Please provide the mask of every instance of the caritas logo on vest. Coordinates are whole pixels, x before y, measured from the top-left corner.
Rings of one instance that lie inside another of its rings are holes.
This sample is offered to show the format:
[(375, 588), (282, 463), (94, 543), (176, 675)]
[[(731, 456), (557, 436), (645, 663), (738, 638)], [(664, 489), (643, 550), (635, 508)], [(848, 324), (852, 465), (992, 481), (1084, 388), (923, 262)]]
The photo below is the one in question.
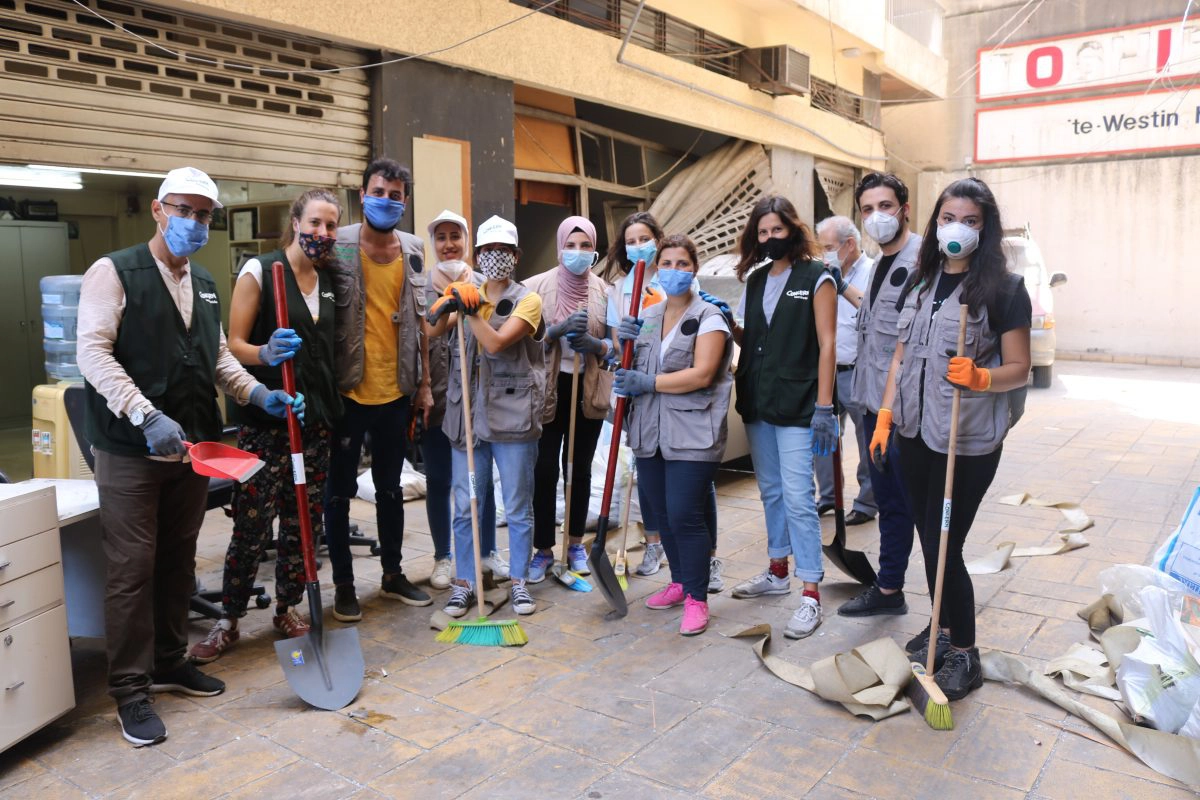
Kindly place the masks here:
[(204, 292), (202, 291), (198, 293), (199, 298), (211, 304), (215, 305), (219, 303), (217, 294), (213, 292)]
[(787, 297), (794, 299), (807, 300), (810, 298), (810, 291), (806, 289), (800, 289), (798, 290), (790, 290), (786, 292)]

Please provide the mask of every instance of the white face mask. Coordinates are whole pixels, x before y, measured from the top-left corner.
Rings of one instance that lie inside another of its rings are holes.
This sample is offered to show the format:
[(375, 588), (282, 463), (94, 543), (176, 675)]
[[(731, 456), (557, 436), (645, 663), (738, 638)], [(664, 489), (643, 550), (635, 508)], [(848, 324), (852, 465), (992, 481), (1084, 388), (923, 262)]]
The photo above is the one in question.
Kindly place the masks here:
[(938, 226), (937, 237), (940, 250), (951, 260), (963, 259), (971, 255), (977, 248), (979, 241), (979, 231), (961, 222), (952, 222)]
[(454, 259), (456, 260), (440, 261), (436, 263), (436, 267), (444, 274), (452, 278), (456, 278), (469, 268), (463, 260)]
[(840, 269), (842, 266), (842, 261), (840, 257), (839, 248), (838, 250), (830, 251), (825, 251), (823, 254), (823, 260), (826, 266), (831, 269)]
[(881, 245), (891, 242), (896, 236), (900, 228), (900, 223), (898, 216), (894, 216), (881, 211), (875, 211), (864, 220), (864, 227), (868, 234)]

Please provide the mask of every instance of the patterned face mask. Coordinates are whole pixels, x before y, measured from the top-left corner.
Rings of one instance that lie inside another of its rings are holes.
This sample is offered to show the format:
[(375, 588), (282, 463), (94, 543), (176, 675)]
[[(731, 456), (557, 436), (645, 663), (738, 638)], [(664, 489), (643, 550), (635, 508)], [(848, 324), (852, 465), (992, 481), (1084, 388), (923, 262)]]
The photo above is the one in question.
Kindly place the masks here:
[(310, 233), (300, 232), (297, 236), (297, 241), (304, 255), (314, 262), (322, 262), (331, 251), (335, 243), (335, 238), (322, 236)]
[(476, 259), (477, 265), (484, 276), (491, 280), (506, 280), (513, 274), (517, 262), (516, 254), (509, 250), (486, 250), (479, 252)]

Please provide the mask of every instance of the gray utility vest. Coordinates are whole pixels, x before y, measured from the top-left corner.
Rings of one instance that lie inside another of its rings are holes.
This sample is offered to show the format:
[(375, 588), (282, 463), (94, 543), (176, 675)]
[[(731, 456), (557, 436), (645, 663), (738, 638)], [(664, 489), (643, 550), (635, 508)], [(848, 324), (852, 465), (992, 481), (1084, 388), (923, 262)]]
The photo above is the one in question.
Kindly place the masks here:
[[(945, 300), (936, 313), (930, 312), (941, 273), (933, 284), (925, 293), (916, 288), (908, 294), (899, 317), (899, 341), (904, 345), (904, 354), (897, 379), (893, 413), (898, 422), (897, 433), (908, 438), (920, 436), (929, 448), (940, 453), (948, 453), (951, 411), (954, 386), (946, 378), (950, 356), (957, 348), (962, 283)], [(1009, 427), (1009, 400), (1006, 392), (975, 392), (963, 388), (958, 431), (958, 454), (971, 456), (993, 453), (1002, 443)], [(1000, 336), (990, 328), (986, 306), (968, 315), (964, 356), (972, 358), (977, 366), (990, 369), (1001, 365)]]
[[(665, 460), (719, 462), (725, 451), (727, 436), (727, 417), (733, 380), (730, 368), (732, 357), (732, 338), (727, 340), (719, 371), (711, 386), (684, 394), (652, 393), (635, 398), (629, 418), (629, 444), (637, 457), (653, 457), (660, 449)], [(662, 331), (666, 302), (659, 303), (643, 311), (644, 324), (636, 343), (635, 370), (653, 375), (673, 373), (694, 366), (694, 353), (697, 335), (703, 321), (721, 312), (713, 305), (696, 296), (677, 324), (676, 332), (660, 362)]]
[[(429, 374), (434, 406), (430, 413), (429, 426), (441, 426), (445, 414), (451, 351), (457, 351), (457, 332), (450, 327), (443, 335), (429, 338), (429, 362), (425, 367)], [(431, 308), (441, 295), (434, 286), (431, 278), (426, 287), (426, 308)], [(484, 277), (476, 272), (471, 272), (468, 279), (476, 286), (483, 286)]]
[(871, 298), (875, 274), (882, 264), (877, 260), (869, 277), (867, 292), (862, 301), (857, 320), (857, 350), (853, 389), (853, 402), (876, 415), (881, 407), (884, 389), (897, 341), (899, 313), (896, 306), (909, 277), (914, 270), (922, 239), (917, 234), (912, 234), (893, 262), (879, 289), (878, 296)]
[[(514, 442), (537, 440), (542, 434), (542, 412), (545, 388), (544, 349), (544, 323), (539, 322), (537, 330), (499, 353), (489, 355), (472, 334), (469, 325), (464, 328), (469, 378), (473, 389), (471, 398), (473, 431), (475, 439), (490, 442)], [(466, 448), (460, 357), (456, 341), (450, 352), (446, 408), (442, 428), (454, 448)], [(510, 318), (517, 305), (530, 291), (520, 283), (513, 282), (499, 299), (493, 302), (495, 307), (488, 323), (498, 331)]]
[[(343, 393), (351, 392), (363, 379), (366, 312), (366, 292), (360, 250), (361, 223), (338, 228), (334, 251), (335, 259), (331, 268), (335, 298), (334, 360), (338, 390)], [(408, 233), (394, 231), (401, 244), (405, 276), (393, 321), (398, 324), (398, 349), (397, 380), (400, 391), (407, 396), (415, 395), (421, 375), (420, 344), (421, 322), (425, 316), (426, 282), (423, 259), (424, 247), (422, 240)]]

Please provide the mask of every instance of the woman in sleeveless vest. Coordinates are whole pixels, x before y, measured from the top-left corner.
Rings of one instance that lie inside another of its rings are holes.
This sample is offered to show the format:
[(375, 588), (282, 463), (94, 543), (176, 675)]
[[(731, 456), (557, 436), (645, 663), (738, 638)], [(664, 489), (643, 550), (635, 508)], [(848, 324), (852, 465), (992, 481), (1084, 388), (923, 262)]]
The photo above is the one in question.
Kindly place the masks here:
[(476, 263), (486, 280), (479, 288), (468, 282), (452, 282), (428, 313), (433, 336), (440, 336), (456, 324), (464, 324), (468, 385), (462, 383), (458, 343), (451, 350), (443, 429), (452, 447), (452, 476), (455, 511), (454, 522), (455, 578), (445, 612), (452, 617), (462, 617), (474, 603), (474, 567), (467, 446), (463, 396), (470, 391), (475, 468), (474, 483), (484, 493), (493, 487), (493, 461), (499, 474), (509, 537), (512, 606), (516, 614), (533, 614), (537, 607), (526, 586), (532, 550), (534, 468), (542, 425), (545, 385), (542, 309), (541, 297), (513, 279), (520, 254), (516, 227), (510, 222), (494, 215), (479, 226), (476, 237)]
[[(978, 651), (975, 645), (975, 611), (973, 587), (963, 559), (964, 542), (980, 504), (995, 475), (1009, 423), (1008, 391), (1025, 386), (1030, 369), (1031, 303), (1021, 276), (1008, 272), (1002, 247), (1003, 229), (995, 196), (981, 180), (970, 178), (953, 182), (941, 193), (925, 231), (915, 272), (901, 301), (898, 343), (890, 368), (878, 422), (870, 447), (873, 457), (881, 457), (894, 420), (898, 437), (902, 474), (924, 554), (930, 596), (935, 589), (953, 390), (962, 391), (940, 629), (935, 638), (935, 679), (950, 700), (959, 699), (983, 683)], [(924, 663), (928, 655), (929, 629), (908, 643), (913, 660)], [(968, 308), (965, 351), (956, 354), (961, 304)]]
[[(426, 509), (436, 562), (429, 582), (436, 589), (448, 589), (453, 576), (451, 537), (452, 447), (442, 428), (445, 411), (451, 351), (458, 347), (454, 329), (434, 337), (426, 323), (428, 354), (424, 361), (428, 369), (434, 404), (423, 421), (424, 428), (420, 442), (426, 480)], [(467, 260), (470, 256), (470, 236), (465, 217), (445, 209), (429, 223), (427, 230), (434, 255), (434, 265), (426, 285), (426, 308), (432, 307), (451, 283), (459, 281), (481, 285), (484, 279), (472, 270)], [(508, 578), (507, 566), (495, 551), (496, 517), (494, 495), (484, 491), (478, 499), (481, 530), (481, 552), (485, 557), (485, 568), (491, 568), (497, 578)]]
[[(570, 571), (588, 575), (587, 552), (581, 543), (590, 502), (592, 461), (609, 404), (612, 382), (606, 363), (614, 349), (606, 322), (609, 285), (591, 271), (597, 260), (595, 227), (586, 217), (570, 216), (560, 223), (557, 232), (558, 265), (527, 280), (526, 285), (543, 299), (543, 315), (546, 326), (546, 391), (542, 435), (539, 441), (533, 500), (535, 553), (528, 578), (531, 583), (541, 582), (555, 559), (557, 504), (560, 467), (566, 472), (573, 383), (579, 382), (575, 420), (573, 479), (570, 506), (568, 562)], [(575, 354), (579, 356), (579, 375), (574, 374)]]
[[(325, 266), (332, 250), (341, 208), (337, 197), (325, 189), (310, 189), (295, 200), (290, 208), (290, 225), (281, 248), (248, 261), (240, 271), (232, 296), (228, 341), (230, 350), (268, 389), (282, 388), (281, 363), (291, 358), (295, 366), (297, 389), (306, 399), (303, 439), (306, 479), (309, 490), (309, 508), (297, 509), (286, 424), (252, 407), (227, 406), (231, 420), (239, 423), (237, 447), (258, 455), (267, 465), (247, 482), (236, 484), (233, 495), (234, 529), (225, 559), (223, 583), (223, 613), (206, 638), (191, 649), (192, 660), (202, 663), (214, 660), (239, 639), (238, 621), (245, 613), (262, 554), (272, 541), (272, 523), (278, 516), (274, 628), (284, 637), (302, 636), (310, 627), (295, 609), (303, 597), (304, 573), (299, 541), (299, 513), (310, 514), (314, 538), (322, 535), (322, 495), (330, 454), (330, 431), (342, 408), (333, 368), (334, 302), (331, 280)], [(290, 328), (280, 328), (276, 322), (272, 263), (282, 260)]]
[(790, 594), (789, 555), (795, 559), (795, 576), (804, 581), (800, 604), (784, 631), (789, 638), (806, 638), (820, 625), (822, 617), (819, 590), (823, 570), (821, 530), (814, 499), (813, 454), (829, 454), (837, 444), (837, 424), (832, 412), (836, 359), (836, 286), (822, 262), (815, 239), (788, 199), (771, 195), (757, 202), (741, 237), (737, 276), (747, 284), (736, 315), (745, 321), (732, 332), (741, 349), (736, 375), (737, 410), (743, 417), (766, 519), (769, 565), (766, 571), (736, 586), (733, 597), (746, 598)]
[(732, 356), (729, 322), (716, 306), (701, 299), (692, 287), (699, 259), (693, 242), (683, 235), (663, 238), (655, 263), (666, 300), (643, 311), (641, 319), (625, 315), (618, 328), (620, 341), (635, 340), (635, 367), (616, 371), (616, 393), (633, 398), (628, 427), (628, 441), (636, 457), (646, 525), (660, 531), (672, 579), (667, 587), (644, 600), (647, 607), (655, 610), (684, 606), (679, 633), (693, 636), (706, 630), (709, 617), (707, 600), (712, 542), (704, 506), (725, 449), (728, 407), (732, 383), (729, 367)]

